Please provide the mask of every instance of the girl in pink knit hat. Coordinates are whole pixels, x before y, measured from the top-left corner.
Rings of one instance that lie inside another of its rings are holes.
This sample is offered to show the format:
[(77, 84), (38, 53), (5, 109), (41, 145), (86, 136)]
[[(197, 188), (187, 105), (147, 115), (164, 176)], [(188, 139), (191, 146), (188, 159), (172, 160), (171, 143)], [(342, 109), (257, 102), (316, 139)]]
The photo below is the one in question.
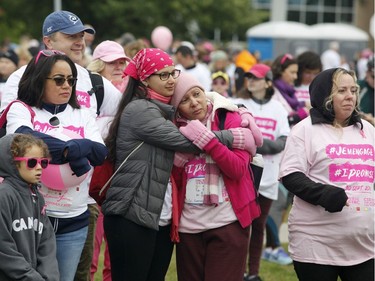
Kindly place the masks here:
[[(172, 174), (178, 187), (178, 198), (179, 242), (176, 246), (177, 267), (178, 281), (196, 281), (213, 280), (217, 281), (242, 280), (245, 267), (251, 222), (260, 215), (260, 209), (256, 199), (257, 194), (249, 169), (252, 156), (248, 151), (237, 149), (229, 149), (218, 141), (211, 130), (221, 129), (221, 122), (224, 129), (235, 129), (241, 125), (241, 119), (237, 106), (224, 97), (215, 92), (205, 93), (202, 87), (196, 79), (187, 73), (182, 73), (178, 81), (171, 103), (177, 108), (176, 122), (182, 134), (200, 148), (202, 152), (191, 154), (176, 153), (174, 162), (175, 166)], [(259, 138), (255, 137), (254, 149), (262, 143), (261, 134)], [(225, 120), (221, 116), (225, 113)], [(254, 133), (258, 132), (255, 127)]]
[[(171, 175), (175, 151), (193, 153), (201, 152), (200, 148), (180, 133), (173, 121), (175, 114), (174, 108), (170, 104), (180, 72), (174, 65), (172, 58), (164, 51), (154, 48), (146, 48), (139, 51), (129, 63), (123, 74), (130, 78), (110, 128), (106, 141), (109, 151), (108, 159), (112, 161), (117, 172), (113, 178), (102, 206), (102, 211), (104, 215), (104, 227), (107, 238), (111, 262), (112, 280), (164, 281), (169, 265), (173, 250), (173, 241), (178, 242), (177, 229), (177, 186)], [(235, 134), (228, 131), (217, 132), (216, 137), (234, 148), (239, 147), (245, 148), (244, 138), (236, 138)], [(241, 135), (241, 130), (237, 130), (237, 135)]]

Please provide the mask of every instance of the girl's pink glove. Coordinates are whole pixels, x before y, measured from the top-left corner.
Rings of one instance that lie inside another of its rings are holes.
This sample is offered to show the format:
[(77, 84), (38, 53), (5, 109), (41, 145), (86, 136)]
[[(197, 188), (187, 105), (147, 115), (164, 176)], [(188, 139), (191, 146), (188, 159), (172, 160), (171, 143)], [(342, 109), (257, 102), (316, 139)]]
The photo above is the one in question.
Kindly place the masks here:
[(229, 130), (232, 132), (233, 138), (232, 148), (244, 150), (248, 151), (252, 156), (255, 156), (257, 147), (255, 141), (254, 137), (251, 130), (247, 128), (230, 128)]
[(179, 128), (180, 132), (187, 138), (193, 142), (196, 146), (202, 150), (215, 136), (211, 131), (207, 129), (205, 125), (204, 125), (198, 120), (191, 120), (186, 126), (182, 127)]
[(261, 147), (263, 144), (263, 137), (261, 132), (257, 125), (256, 126), (255, 120), (253, 116), (246, 108), (242, 107), (238, 109), (241, 116), (242, 121), (241, 123), (241, 127), (250, 129), (252, 133), (255, 143), (255, 144), (257, 147)]

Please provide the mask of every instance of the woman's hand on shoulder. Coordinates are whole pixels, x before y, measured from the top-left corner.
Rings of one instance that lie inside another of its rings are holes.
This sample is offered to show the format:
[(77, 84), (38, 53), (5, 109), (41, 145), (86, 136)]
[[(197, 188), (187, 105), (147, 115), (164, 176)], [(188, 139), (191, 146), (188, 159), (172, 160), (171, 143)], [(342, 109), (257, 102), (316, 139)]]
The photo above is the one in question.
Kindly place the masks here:
[(241, 117), (241, 127), (248, 128), (252, 133), (255, 143), (257, 147), (261, 147), (263, 144), (263, 137), (261, 132), (259, 128), (256, 124), (255, 120), (253, 116), (246, 108), (242, 107), (238, 109)]
[(191, 120), (186, 126), (182, 127), (179, 129), (182, 134), (191, 141), (198, 147), (202, 149), (216, 136), (208, 129), (198, 120)]

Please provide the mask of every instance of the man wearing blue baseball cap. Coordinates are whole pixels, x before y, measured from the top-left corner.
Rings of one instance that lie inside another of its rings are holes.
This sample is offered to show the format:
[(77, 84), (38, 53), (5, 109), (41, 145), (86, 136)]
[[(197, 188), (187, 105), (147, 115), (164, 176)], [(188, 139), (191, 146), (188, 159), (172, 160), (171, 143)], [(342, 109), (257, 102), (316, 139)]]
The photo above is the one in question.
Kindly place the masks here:
[[(117, 106), (122, 94), (113, 86), (111, 82), (104, 78), (103, 80), (104, 92), (104, 98), (99, 112), (97, 109), (97, 103), (95, 95), (90, 94), (93, 87), (88, 71), (80, 65), (83, 61), (85, 49), (84, 32), (95, 34), (95, 30), (89, 26), (85, 26), (77, 15), (68, 11), (55, 11), (48, 15), (44, 21), (42, 31), (45, 49), (54, 50), (63, 52), (75, 62), (78, 72), (78, 79), (76, 87), (77, 97), (80, 104), (83, 107), (89, 108), (95, 118), (97, 113), (101, 116), (113, 116), (113, 110)], [(1, 103), (0, 112), (5, 109), (9, 103), (17, 98), (18, 86), (19, 81), (25, 70), (26, 66), (17, 70), (9, 77), (4, 89), (1, 99)]]
[[(44, 21), (42, 31), (45, 49), (50, 50), (56, 50), (64, 53), (75, 62), (78, 74), (76, 88), (76, 95), (81, 108), (88, 108), (93, 118), (104, 116), (113, 116), (122, 95), (113, 85), (112, 83), (103, 77), (103, 81), (104, 97), (99, 112), (97, 99), (92, 90), (93, 88), (89, 73), (85, 68), (79, 64), (82, 63), (85, 50), (84, 32), (95, 34), (95, 29), (84, 25), (78, 16), (68, 11), (57, 11), (48, 15)], [(90, 266), (92, 260), (93, 242), (96, 222), (99, 212), (98, 207), (94, 199), (90, 197), (87, 189), (87, 201), (88, 207), (86, 211), (74, 218), (53, 218), (53, 224), (55, 228), (57, 245), (57, 255), (61, 281), (71, 281), (88, 280)], [(18, 86), (20, 80), (27, 66), (23, 66), (12, 74), (8, 79), (4, 87), (1, 99), (1, 104), (0, 113), (12, 101), (17, 98)], [(78, 225), (84, 224), (88, 225), (88, 230), (83, 235), (65, 236), (74, 232), (66, 232), (66, 229), (71, 229)], [(39, 55), (49, 56), (49, 52), (42, 52)], [(81, 258), (76, 274), (77, 259)]]
[(57, 11), (48, 15), (44, 21), (42, 30), (43, 36), (43, 41), (47, 48), (62, 51), (68, 55), (74, 62), (79, 64), (82, 62), (85, 49), (84, 36), (84, 32), (95, 34), (95, 30), (87, 26), (84, 26), (81, 20), (73, 13), (66, 11)]
[(74, 14), (70, 12), (66, 11), (56, 11), (47, 16), (44, 22), (43, 27), (43, 36), (47, 36), (56, 32), (61, 32), (65, 34), (69, 34), (69, 35), (78, 33), (83, 31), (91, 34), (95, 34), (95, 30), (92, 28), (83, 25), (82, 21)]

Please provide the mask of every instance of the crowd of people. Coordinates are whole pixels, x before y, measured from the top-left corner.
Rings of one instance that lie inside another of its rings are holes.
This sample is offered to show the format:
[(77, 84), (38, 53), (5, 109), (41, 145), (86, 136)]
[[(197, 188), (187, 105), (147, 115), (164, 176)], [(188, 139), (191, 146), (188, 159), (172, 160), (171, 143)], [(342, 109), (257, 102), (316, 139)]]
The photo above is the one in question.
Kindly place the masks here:
[[(68, 11), (56, 11), (44, 19), (41, 42), (23, 39), (19, 47), (5, 46), (0, 50), (0, 111), (7, 121), (1, 129), (0, 190), (0, 224), (4, 230), (0, 236), (0, 256), (7, 257), (0, 265), (0, 280), (28, 280), (93, 281), (97, 274), (100, 249), (105, 248), (102, 280), (164, 281), (175, 249), (178, 281), (262, 281), (260, 266), (262, 260), (284, 266), (293, 265), (299, 281), (374, 280), (375, 141), (374, 96), (374, 52), (368, 49), (361, 50), (356, 66), (343, 65), (339, 42), (331, 42), (329, 49), (321, 54), (309, 50), (298, 54), (283, 53), (271, 60), (262, 60), (261, 53), (252, 54), (245, 48), (220, 49), (208, 42), (194, 44), (188, 41), (176, 40), (168, 49), (160, 49), (144, 38), (135, 38), (131, 33), (99, 42), (95, 42), (95, 27), (82, 23), (78, 16)], [(250, 164), (257, 154), (265, 161), (259, 187), (255, 184)], [(280, 229), (283, 222), (289, 225), (288, 249), (280, 241)], [(91, 193), (91, 188), (107, 187), (104, 195)]]

